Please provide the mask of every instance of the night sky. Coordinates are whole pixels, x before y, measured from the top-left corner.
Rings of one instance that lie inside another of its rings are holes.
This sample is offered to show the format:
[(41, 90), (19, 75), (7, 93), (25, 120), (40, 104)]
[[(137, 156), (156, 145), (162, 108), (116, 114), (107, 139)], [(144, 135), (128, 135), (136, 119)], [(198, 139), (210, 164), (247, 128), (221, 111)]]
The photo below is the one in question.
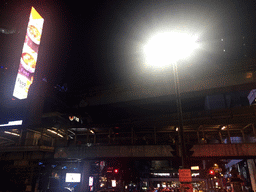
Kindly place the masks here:
[(0, 34), (1, 48), (0, 59), (1, 65), (10, 65), (12, 58), (18, 58), (20, 54), (30, 7), (34, 6), (45, 19), (45, 24), (41, 41), (37, 69), (40, 78), (46, 77), (48, 82), (54, 85), (67, 83), (69, 92), (83, 92), (95, 86), (107, 86), (117, 84), (125, 84), (139, 82), (156, 81), (166, 76), (168, 72), (158, 71), (154, 74), (151, 70), (145, 67), (142, 49), (151, 36), (159, 32), (169, 30), (186, 30), (198, 35), (201, 48), (186, 64), (182, 69), (181, 75), (196, 76), (200, 73), (207, 74), (225, 68), (224, 63), (228, 61), (246, 59), (254, 57), (255, 45), (255, 26), (256, 20), (255, 13), (256, 7), (254, 1), (247, 1), (177, 0), (170, 1), (164, 0), (149, 0), (141, 1), (117, 0), (92, 1), (86, 4), (80, 1), (67, 1), (47, 0), (31, 1), (5, 0), (0, 2), (0, 27), (16, 28), (19, 33), (11, 35)]

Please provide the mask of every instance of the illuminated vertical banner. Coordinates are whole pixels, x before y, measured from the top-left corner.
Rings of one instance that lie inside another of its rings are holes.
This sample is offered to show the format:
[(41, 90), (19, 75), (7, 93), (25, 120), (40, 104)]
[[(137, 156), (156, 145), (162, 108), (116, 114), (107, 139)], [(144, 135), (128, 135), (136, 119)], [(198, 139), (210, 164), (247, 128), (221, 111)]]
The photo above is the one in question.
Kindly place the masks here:
[(36, 64), (37, 61), (38, 51), (39, 46), (43, 27), (44, 20), (36, 10), (32, 7), (29, 19), (26, 35), (25, 40), (22, 51), (18, 72), (16, 79), (15, 85), (14, 87), (13, 96), (19, 99), (26, 99), (28, 95), (29, 89), (31, 85), (33, 82)]

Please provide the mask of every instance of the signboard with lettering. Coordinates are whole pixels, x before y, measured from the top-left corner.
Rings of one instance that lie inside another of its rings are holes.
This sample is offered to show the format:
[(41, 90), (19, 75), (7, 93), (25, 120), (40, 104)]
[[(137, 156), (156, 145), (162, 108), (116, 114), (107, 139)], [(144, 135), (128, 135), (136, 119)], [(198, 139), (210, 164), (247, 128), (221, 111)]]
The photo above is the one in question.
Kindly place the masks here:
[(179, 169), (179, 181), (182, 182), (192, 182), (191, 170), (189, 169)]
[(36, 65), (38, 55), (38, 51), (43, 27), (44, 20), (35, 9), (36, 8), (32, 7), (29, 19), (25, 40), (22, 51), (18, 72), (16, 79), (15, 85), (14, 87), (13, 96), (18, 99), (26, 99), (28, 95), (29, 89), (34, 80), (34, 76)]

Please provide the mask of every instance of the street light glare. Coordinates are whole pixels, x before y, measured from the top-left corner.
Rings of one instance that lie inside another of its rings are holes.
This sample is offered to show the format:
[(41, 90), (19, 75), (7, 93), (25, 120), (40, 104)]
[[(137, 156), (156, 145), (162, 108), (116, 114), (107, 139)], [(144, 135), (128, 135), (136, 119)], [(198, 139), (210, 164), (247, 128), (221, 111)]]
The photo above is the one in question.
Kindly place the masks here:
[(181, 59), (183, 59), (189, 56), (198, 46), (196, 42), (197, 41), (197, 37), (195, 36), (191, 36), (185, 33), (169, 32), (165, 32), (167, 33), (161, 33), (155, 36), (148, 42), (144, 48), (144, 52), (146, 56), (146, 64), (152, 66), (159, 68), (162, 68), (167, 66), (174, 62), (176, 62)]

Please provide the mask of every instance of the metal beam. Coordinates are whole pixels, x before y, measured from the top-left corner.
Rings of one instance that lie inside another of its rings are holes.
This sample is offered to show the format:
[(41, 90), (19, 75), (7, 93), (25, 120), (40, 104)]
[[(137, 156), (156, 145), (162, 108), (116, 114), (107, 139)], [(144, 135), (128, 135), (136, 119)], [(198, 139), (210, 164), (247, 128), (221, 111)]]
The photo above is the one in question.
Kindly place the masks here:
[(253, 124), (251, 123), (242, 128), (243, 130), (247, 128)]

